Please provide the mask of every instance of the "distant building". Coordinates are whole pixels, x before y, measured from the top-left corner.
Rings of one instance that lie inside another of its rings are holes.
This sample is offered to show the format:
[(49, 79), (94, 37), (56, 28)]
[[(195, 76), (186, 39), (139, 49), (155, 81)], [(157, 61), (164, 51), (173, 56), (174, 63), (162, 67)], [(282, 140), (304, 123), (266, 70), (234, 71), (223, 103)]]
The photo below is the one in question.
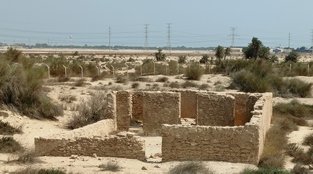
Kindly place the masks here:
[(242, 53), (243, 48), (231, 48), (231, 52), (234, 53)]

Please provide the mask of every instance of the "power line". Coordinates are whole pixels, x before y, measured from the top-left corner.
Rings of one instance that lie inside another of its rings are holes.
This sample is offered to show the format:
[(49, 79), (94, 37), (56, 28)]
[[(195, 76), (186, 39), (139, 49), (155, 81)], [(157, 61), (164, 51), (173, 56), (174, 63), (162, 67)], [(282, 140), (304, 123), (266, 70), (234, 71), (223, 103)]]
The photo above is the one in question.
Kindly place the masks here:
[(231, 27), (231, 32), (230, 37), (231, 35), (231, 47), (234, 47), (235, 43), (235, 40), (237, 36), (240, 36), (236, 34), (236, 28), (235, 27)]
[(108, 41), (109, 43), (108, 42), (109, 50), (111, 50), (111, 27), (109, 25), (109, 32), (108, 30), (109, 34), (109, 39)]
[(167, 36), (167, 46), (169, 51), (171, 51), (171, 23), (166, 24), (168, 25), (167, 28), (168, 29)]
[(288, 40), (288, 49), (290, 49), (291, 37), (291, 35), (289, 31)]
[(312, 55), (313, 53), (313, 31), (312, 29), (311, 34), (312, 34), (311, 43)]
[(146, 50), (148, 46), (148, 24), (145, 24), (145, 41), (144, 46)]

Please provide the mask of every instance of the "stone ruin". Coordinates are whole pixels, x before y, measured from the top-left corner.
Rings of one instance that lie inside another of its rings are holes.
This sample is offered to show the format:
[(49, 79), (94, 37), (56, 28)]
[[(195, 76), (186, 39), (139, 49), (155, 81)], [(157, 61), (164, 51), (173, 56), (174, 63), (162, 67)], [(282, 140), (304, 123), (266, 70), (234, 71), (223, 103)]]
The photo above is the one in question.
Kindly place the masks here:
[[(214, 92), (203, 91), (183, 90), (173, 90), (171, 91), (123, 91), (113, 92), (108, 95), (110, 113), (114, 119), (103, 120), (91, 125), (62, 134), (55, 135), (48, 137), (41, 137), (35, 138), (35, 151), (38, 156), (63, 156), (80, 155), (89, 156), (116, 157), (135, 159), (144, 161), (147, 159), (145, 151), (145, 136), (162, 136), (161, 146), (162, 156), (162, 161), (190, 161), (194, 160), (209, 161), (221, 161), (258, 164), (263, 149), (266, 132), (269, 128), (272, 115), (272, 93), (266, 93)], [(128, 132), (134, 127), (138, 127), (142, 129), (143, 133), (139, 134)], [(189, 122), (184, 120), (192, 120)]]

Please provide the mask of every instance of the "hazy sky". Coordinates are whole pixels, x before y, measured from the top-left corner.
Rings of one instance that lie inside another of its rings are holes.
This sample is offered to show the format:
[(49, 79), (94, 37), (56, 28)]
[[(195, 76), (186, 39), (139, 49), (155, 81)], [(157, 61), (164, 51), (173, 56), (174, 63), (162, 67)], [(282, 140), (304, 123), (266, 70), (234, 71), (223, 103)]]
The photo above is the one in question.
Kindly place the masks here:
[(149, 24), (148, 31), (148, 40), (149, 46), (167, 46), (167, 23), (171, 23), (171, 46), (215, 46), (219, 45), (227, 46), (231, 44), (230, 34), (231, 27), (235, 27), (237, 36), (235, 41), (235, 45), (246, 46), (254, 35), (261, 39), (266, 46), (288, 46), (288, 36), (291, 32), (291, 47), (311, 46), (313, 23), (313, 0), (307, 0), (152, 0), (30, 0), (0, 0), (0, 42), (8, 42), (41, 43), (48, 42), (52, 44), (75, 44), (108, 45), (108, 29), (111, 25), (112, 39), (112, 45), (120, 45), (143, 46), (145, 41), (144, 24)]

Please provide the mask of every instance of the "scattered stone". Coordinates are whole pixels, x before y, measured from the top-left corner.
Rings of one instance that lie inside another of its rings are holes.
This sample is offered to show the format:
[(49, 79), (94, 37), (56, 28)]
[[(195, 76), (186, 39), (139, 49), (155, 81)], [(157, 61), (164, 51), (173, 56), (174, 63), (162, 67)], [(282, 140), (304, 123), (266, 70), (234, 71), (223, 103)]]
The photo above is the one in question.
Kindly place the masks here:
[(154, 168), (160, 168), (160, 166), (156, 165), (155, 164)]
[(143, 166), (141, 169), (142, 170), (147, 170), (147, 168)]
[(94, 158), (98, 158), (96, 153), (94, 153), (93, 156)]

